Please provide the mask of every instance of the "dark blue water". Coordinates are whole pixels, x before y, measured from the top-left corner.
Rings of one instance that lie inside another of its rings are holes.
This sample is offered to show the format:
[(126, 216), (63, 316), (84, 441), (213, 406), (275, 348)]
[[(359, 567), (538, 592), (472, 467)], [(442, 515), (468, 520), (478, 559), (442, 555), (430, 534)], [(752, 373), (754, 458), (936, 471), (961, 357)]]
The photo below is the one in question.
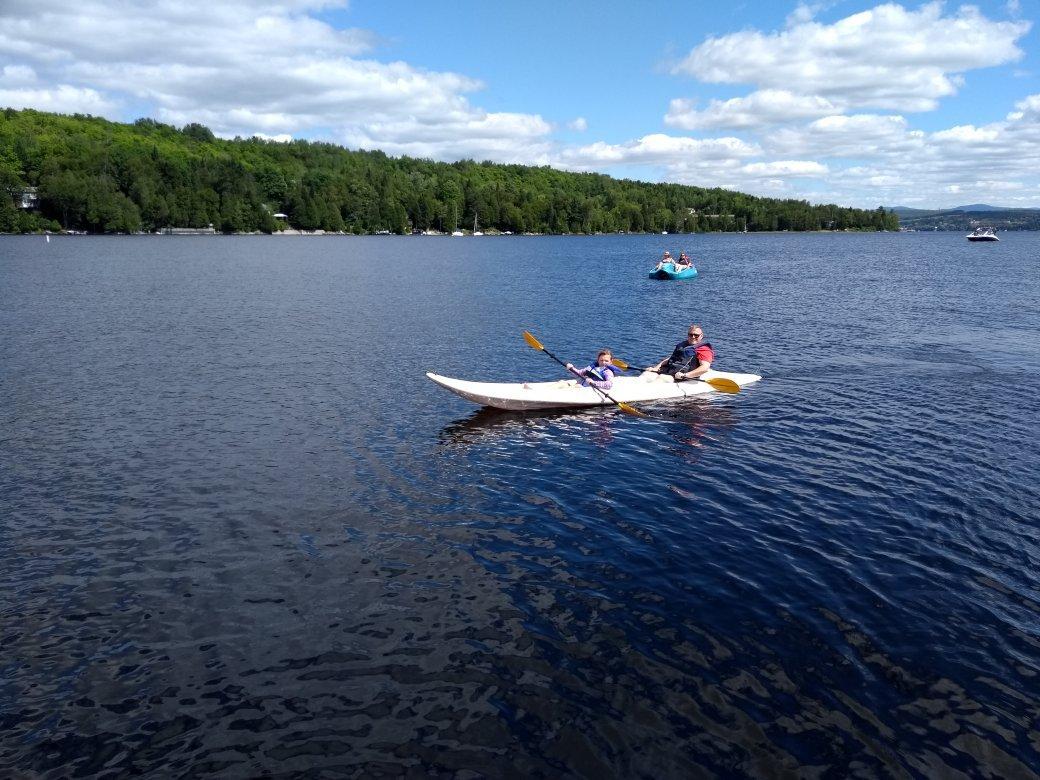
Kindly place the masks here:
[[(1006, 233), (999, 244), (969, 244), (958, 234), (495, 238), (0, 238), (0, 775), (311, 776), (578, 777), (1030, 775), (1040, 766), (1040, 388), (1040, 234)], [(565, 360), (589, 360), (602, 345), (635, 364), (660, 360), (692, 322), (702, 323), (718, 354), (716, 367), (766, 377), (740, 394), (648, 407), (652, 420), (601, 410), (533, 416), (481, 411), (425, 380), (425, 370), (471, 379), (560, 378), (557, 366), (520, 339), (527, 328)], [(664, 248), (689, 250), (702, 275), (691, 283), (651, 282), (645, 274)]]

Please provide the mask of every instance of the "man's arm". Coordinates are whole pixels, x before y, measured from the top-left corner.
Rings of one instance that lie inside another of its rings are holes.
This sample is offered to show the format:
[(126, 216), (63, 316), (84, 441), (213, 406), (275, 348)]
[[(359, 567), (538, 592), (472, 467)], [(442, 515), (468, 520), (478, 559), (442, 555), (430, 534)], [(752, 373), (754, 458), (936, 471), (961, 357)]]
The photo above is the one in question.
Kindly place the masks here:
[(700, 360), (697, 367), (687, 372), (680, 372), (675, 375), (675, 380), (682, 380), (695, 379), (707, 372), (710, 368), (712, 362), (705, 360)]

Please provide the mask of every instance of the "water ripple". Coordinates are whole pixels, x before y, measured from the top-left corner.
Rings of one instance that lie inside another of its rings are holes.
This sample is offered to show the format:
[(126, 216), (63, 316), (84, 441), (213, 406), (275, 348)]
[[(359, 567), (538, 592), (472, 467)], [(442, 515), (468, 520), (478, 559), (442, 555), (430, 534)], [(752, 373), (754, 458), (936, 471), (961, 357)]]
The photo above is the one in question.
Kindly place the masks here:
[[(380, 272), (416, 239), (333, 239), (313, 243), (250, 239), (0, 239), (0, 587), (8, 597), (0, 606), (0, 773), (15, 776), (432, 776), (436, 777), (1033, 776), (1040, 765), (1040, 544), (1037, 532), (1040, 333), (1036, 235), (1010, 234), (995, 266), (951, 235), (700, 236), (696, 285), (652, 284), (636, 267), (663, 248), (661, 237), (510, 239), (462, 244), (422, 240), (426, 258), (405, 282)], [(535, 415), (476, 410), (423, 380), (429, 368), (461, 377), (551, 378), (557, 368), (517, 339), (525, 327), (571, 360), (607, 343), (632, 362), (655, 360), (692, 317), (705, 324), (726, 367), (760, 371), (767, 379), (736, 396), (647, 405), (654, 419), (635, 419), (608, 409)], [(606, 322), (583, 306), (591, 290), (626, 303)], [(596, 246), (603, 274), (593, 281), (567, 260)], [(970, 291), (948, 277), (951, 262), (974, 278)]]

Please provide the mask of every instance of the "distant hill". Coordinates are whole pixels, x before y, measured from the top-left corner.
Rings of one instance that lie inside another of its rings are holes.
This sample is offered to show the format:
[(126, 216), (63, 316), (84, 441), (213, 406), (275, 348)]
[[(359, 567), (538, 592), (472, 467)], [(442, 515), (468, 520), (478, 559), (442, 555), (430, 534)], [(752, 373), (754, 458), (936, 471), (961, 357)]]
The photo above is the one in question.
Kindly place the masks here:
[(894, 213), (899, 217), (901, 221), (906, 217), (911, 218), (927, 215), (932, 215), (944, 213), (944, 210), (938, 209), (923, 209), (900, 206), (894, 207), (886, 207), (886, 210)]
[(1011, 211), (1015, 209), (1003, 207), (998, 207), (985, 204), (969, 204), (971, 205), (960, 206), (949, 209), (950, 211), (971, 212), (990, 212)]
[(1005, 212), (1019, 210), (1014, 208), (992, 206), (987, 204), (971, 204), (945, 209), (925, 209), (901, 206), (891, 207), (886, 207), (886, 210), (894, 212), (900, 217), (907, 216), (914, 217), (918, 216), (957, 212), (972, 213), (995, 212)]
[(895, 207), (888, 209), (898, 215), (902, 229), (927, 230), (970, 230), (980, 226), (991, 227), (998, 230), (1040, 230), (1040, 209), (1032, 209), (996, 207), (985, 204), (971, 204), (951, 209), (918, 209), (906, 207)]

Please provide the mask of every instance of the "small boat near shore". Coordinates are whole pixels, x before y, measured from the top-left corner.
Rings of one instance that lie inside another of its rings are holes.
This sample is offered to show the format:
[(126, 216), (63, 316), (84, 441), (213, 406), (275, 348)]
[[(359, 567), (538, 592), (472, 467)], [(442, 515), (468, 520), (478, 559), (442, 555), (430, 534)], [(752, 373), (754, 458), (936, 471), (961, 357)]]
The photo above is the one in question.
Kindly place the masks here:
[(1001, 240), (996, 236), (995, 231), (991, 228), (980, 228), (976, 228), (976, 229), (965, 237), (970, 241), (977, 242), (987, 241), (992, 242)]
[[(517, 411), (562, 408), (575, 408), (612, 405), (616, 402), (629, 403), (652, 401), (675, 400), (716, 392), (706, 381), (685, 381), (677, 383), (655, 377), (648, 378), (639, 376), (617, 378), (609, 391), (612, 401), (591, 387), (583, 386), (573, 380), (562, 380), (546, 382), (513, 383), (468, 381), (427, 373), (430, 380), (461, 397), (484, 406)], [(760, 375), (722, 372), (711, 370), (702, 375), (706, 379), (719, 378), (731, 380), (741, 387), (761, 380)]]

